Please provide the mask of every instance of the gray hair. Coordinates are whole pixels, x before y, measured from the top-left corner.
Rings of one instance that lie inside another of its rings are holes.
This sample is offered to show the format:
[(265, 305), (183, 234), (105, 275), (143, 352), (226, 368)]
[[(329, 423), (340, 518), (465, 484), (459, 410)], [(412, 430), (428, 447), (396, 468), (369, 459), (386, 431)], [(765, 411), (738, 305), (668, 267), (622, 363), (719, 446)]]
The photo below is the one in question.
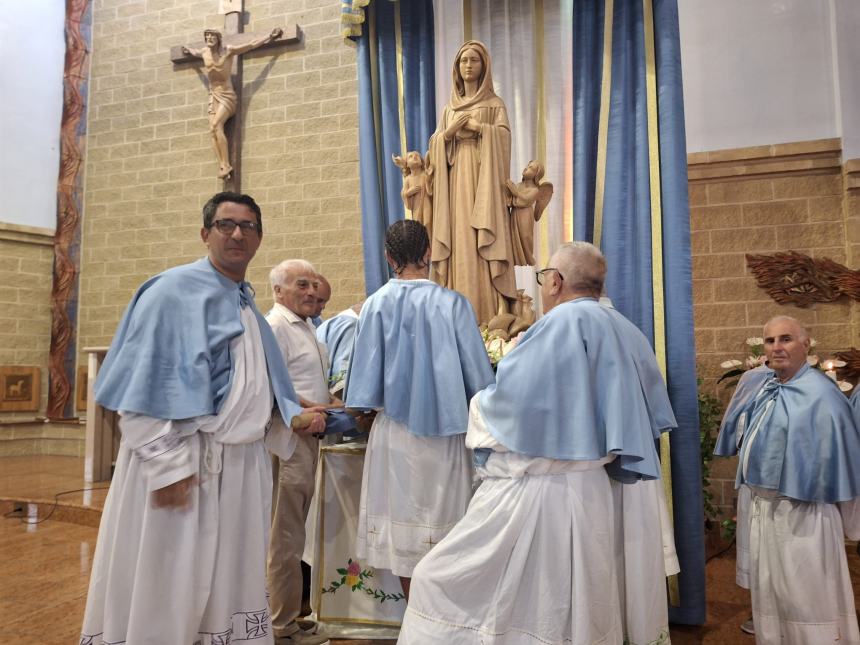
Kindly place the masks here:
[(270, 284), (272, 288), (283, 285), (287, 282), (289, 275), (294, 272), (304, 271), (319, 275), (311, 263), (302, 259), (288, 259), (278, 264), (270, 271), (269, 278)]
[(561, 245), (553, 255), (550, 261), (563, 277), (565, 288), (572, 290), (593, 292), (597, 297), (603, 290), (607, 269), (605, 257), (595, 245), (582, 241), (575, 241)]

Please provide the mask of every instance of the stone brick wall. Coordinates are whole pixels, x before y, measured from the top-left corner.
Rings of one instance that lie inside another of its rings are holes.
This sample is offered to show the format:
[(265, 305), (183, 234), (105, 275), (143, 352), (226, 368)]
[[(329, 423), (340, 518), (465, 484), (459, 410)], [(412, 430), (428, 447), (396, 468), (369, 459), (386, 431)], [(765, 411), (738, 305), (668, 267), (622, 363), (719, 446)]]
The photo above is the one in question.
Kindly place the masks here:
[[(133, 290), (150, 275), (206, 254), (199, 236), (202, 204), (221, 187), (207, 129), (207, 88), (195, 65), (174, 66), (169, 59), (170, 46), (201, 41), (204, 27), (223, 28), (215, 0), (94, 0), (94, 23), (86, 181), (79, 337), (79, 347), (108, 345)], [(339, 311), (364, 296), (358, 182), (357, 74), (354, 51), (340, 37), (339, 4), (330, 0), (245, 0), (246, 33), (297, 23), (303, 34), (302, 43), (244, 55), (242, 191), (254, 196), (263, 209), (265, 236), (249, 273), (262, 310), (272, 303), (266, 275), (273, 264), (290, 257), (301, 257), (313, 262), (334, 286), (327, 314)]]
[[(813, 352), (824, 358), (836, 351), (860, 345), (860, 305), (845, 300), (803, 308), (777, 305), (755, 282), (747, 268), (744, 254), (794, 250), (815, 257), (827, 257), (856, 269), (860, 258), (860, 200), (847, 191), (848, 182), (843, 178), (840, 141), (835, 139), (691, 154), (688, 158), (690, 193), (694, 290), (694, 316), (699, 376), (704, 380), (704, 389), (726, 402), (731, 392), (715, 382), (725, 370), (719, 364), (729, 358), (746, 359), (745, 338), (761, 336), (763, 323), (776, 314), (792, 315), (805, 323), (818, 343)], [(727, 511), (733, 506), (736, 459), (715, 459), (712, 472), (716, 502)]]
[(33, 227), (0, 223), (0, 366), (35, 366), (41, 368), (41, 398), (38, 412), (0, 412), (0, 421), (10, 421), (18, 419), (32, 419), (38, 415), (44, 415), (47, 402), (47, 370), (51, 330), (50, 296), (52, 285), (53, 257), (53, 231)]

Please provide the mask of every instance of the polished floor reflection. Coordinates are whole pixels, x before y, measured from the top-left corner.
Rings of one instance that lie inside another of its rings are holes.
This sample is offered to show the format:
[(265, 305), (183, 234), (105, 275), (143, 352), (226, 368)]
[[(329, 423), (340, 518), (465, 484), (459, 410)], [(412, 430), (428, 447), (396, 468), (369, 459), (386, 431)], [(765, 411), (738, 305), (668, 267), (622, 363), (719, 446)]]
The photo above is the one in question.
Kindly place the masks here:
[(100, 510), (103, 506), (109, 482), (99, 482), (88, 484), (84, 482), (84, 459), (77, 457), (66, 457), (41, 455), (28, 457), (0, 457), (0, 499), (28, 501), (36, 500), (51, 501), (59, 494), (59, 501), (65, 506), (93, 507)]
[[(0, 630), (2, 641), (24, 645), (73, 645), (77, 642), (85, 604), (88, 580), (97, 532), (96, 526), (87, 526), (100, 511), (106, 490), (60, 495), (56, 509), (54, 503), (56, 493), (83, 488), (83, 461), (78, 458), (41, 456), (28, 458), (16, 457), (0, 458), (0, 552), (4, 556), (0, 574)], [(671, 638), (674, 645), (754, 645), (754, 637), (741, 633), (738, 627), (750, 614), (749, 595), (734, 584), (734, 552), (729, 551), (707, 563), (708, 623), (700, 627), (672, 627)], [(848, 552), (855, 597), (860, 597), (860, 559), (851, 545)], [(374, 645), (393, 641), (338, 641), (331, 641), (338, 645), (357, 644)]]
[(19, 518), (7, 517), (0, 522), (0, 553), (4, 554), (3, 565), (0, 569), (0, 633), (4, 634), (3, 642), (27, 644), (73, 644), (79, 641), (80, 624), (84, 608), (91, 561), (97, 534), (96, 528), (49, 520), (38, 524), (25, 524)]

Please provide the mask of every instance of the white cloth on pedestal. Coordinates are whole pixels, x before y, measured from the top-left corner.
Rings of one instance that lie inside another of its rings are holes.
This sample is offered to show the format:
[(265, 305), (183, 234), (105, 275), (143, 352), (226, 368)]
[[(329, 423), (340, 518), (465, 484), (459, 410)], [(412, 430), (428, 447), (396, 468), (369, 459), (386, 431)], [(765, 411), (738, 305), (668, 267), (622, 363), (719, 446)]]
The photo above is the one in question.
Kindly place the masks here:
[[(116, 468), (102, 518), (90, 582), (81, 645), (133, 643), (219, 645), (239, 641), (261, 645), (273, 643), (265, 583), (265, 570), (271, 503), (271, 465), (262, 440), (274, 404), (258, 324), (250, 306), (240, 313), (246, 332), (229, 342), (233, 371), (232, 387), (218, 414), (179, 421), (167, 421), (134, 414), (123, 414), (119, 423), (123, 435)], [(150, 492), (195, 474), (199, 482), (191, 490), (188, 509), (153, 508)]]
[(781, 496), (771, 490), (753, 487), (750, 513), (751, 591), (756, 640), (757, 645), (805, 645), (837, 642), (841, 645), (859, 645), (860, 637), (843, 536), (843, 515), (853, 523), (848, 532), (853, 538), (860, 527), (856, 523), (857, 500), (840, 504), (802, 502)]
[(410, 577), (417, 562), (438, 543), (465, 514), (472, 492), (472, 477), (471, 452), (465, 447), (464, 435), (420, 437), (412, 433), (403, 425), (379, 411), (370, 431), (364, 465), (356, 549), (359, 559), (370, 566), (387, 569), (399, 577)]
[(624, 640), (613, 549), (614, 543), (611, 485), (604, 466), (614, 457), (591, 461), (565, 461), (532, 457), (507, 451), (487, 431), (480, 413), (479, 397), (472, 398), (467, 444), (471, 448), (491, 448), (493, 452), (478, 473), (484, 480), (475, 494), (465, 517), (420, 563), (415, 571), (399, 643), (407, 645), (443, 643), (447, 645), (590, 644), (596, 643), (619, 644)]

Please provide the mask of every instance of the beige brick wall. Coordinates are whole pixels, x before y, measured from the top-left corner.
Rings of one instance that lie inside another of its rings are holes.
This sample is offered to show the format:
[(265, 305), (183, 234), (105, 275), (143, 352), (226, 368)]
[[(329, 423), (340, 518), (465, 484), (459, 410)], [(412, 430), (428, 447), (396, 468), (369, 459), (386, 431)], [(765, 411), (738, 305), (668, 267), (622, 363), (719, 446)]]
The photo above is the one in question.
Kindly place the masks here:
[(48, 376), (47, 371), (51, 329), (50, 297), (52, 285), (53, 257), (53, 232), (45, 229), (0, 223), (0, 366), (35, 366), (41, 368), (41, 396), (38, 412), (0, 412), (0, 421), (9, 421), (17, 419), (32, 419), (38, 415), (44, 415), (46, 409)]
[[(791, 315), (803, 321), (818, 342), (814, 352), (823, 358), (836, 351), (860, 345), (860, 305), (844, 300), (835, 303), (817, 304), (807, 309), (777, 305), (756, 283), (746, 266), (744, 254), (794, 250), (815, 257), (827, 257), (856, 269), (858, 264), (860, 201), (845, 191), (839, 139), (690, 154), (689, 160), (694, 292), (694, 315), (698, 368), (705, 390), (726, 401), (731, 391), (715, 382), (724, 371), (719, 363), (730, 358), (746, 359), (745, 338), (762, 335), (762, 324), (776, 314)], [(736, 459), (715, 459), (712, 472), (716, 502), (728, 511), (733, 503)]]
[[(194, 66), (174, 67), (169, 60), (170, 46), (200, 40), (203, 28), (223, 26), (223, 17), (214, 14), (216, 0), (94, 0), (93, 64), (91, 81), (79, 338), (80, 346), (107, 345), (132, 291), (149, 275), (205, 254), (198, 236), (201, 206), (220, 186), (207, 133), (206, 89)], [(262, 309), (271, 303), (266, 277), (272, 265), (288, 257), (303, 257), (314, 263), (333, 282), (334, 294), (327, 313), (339, 311), (363, 296), (358, 175), (358, 125), (355, 53), (339, 36), (339, 4), (330, 0), (245, 0), (249, 31), (262, 31), (297, 21), (304, 35), (301, 45), (252, 53), (245, 58), (243, 188), (262, 205), (266, 234), (250, 272)], [(857, 304), (819, 305), (806, 311), (776, 305), (756, 287), (745, 266), (744, 253), (793, 249), (858, 266), (860, 262), (860, 197), (847, 194), (838, 141), (828, 140), (689, 155), (696, 336), (699, 370), (712, 392), (723, 360), (743, 356), (745, 337), (759, 335), (762, 323), (774, 313), (789, 312), (809, 324), (824, 353), (858, 344), (860, 313)], [(721, 503), (731, 503), (731, 461), (714, 466)]]
[[(202, 203), (221, 188), (207, 130), (207, 91), (198, 70), (189, 64), (175, 68), (169, 59), (170, 46), (200, 41), (205, 27), (223, 28), (215, 0), (95, 0), (82, 268), (79, 347), (108, 345), (122, 312), (135, 288), (150, 275), (206, 254), (199, 237)], [(361, 298), (364, 292), (359, 208), (357, 86), (355, 51), (340, 38), (339, 4), (330, 0), (245, 0), (246, 32), (298, 23), (304, 35), (301, 44), (247, 54), (244, 63), (242, 190), (256, 198), (263, 211), (265, 235), (249, 274), (262, 310), (272, 303), (266, 275), (273, 264), (290, 257), (308, 258), (331, 281), (334, 295), (326, 313), (335, 313)]]

